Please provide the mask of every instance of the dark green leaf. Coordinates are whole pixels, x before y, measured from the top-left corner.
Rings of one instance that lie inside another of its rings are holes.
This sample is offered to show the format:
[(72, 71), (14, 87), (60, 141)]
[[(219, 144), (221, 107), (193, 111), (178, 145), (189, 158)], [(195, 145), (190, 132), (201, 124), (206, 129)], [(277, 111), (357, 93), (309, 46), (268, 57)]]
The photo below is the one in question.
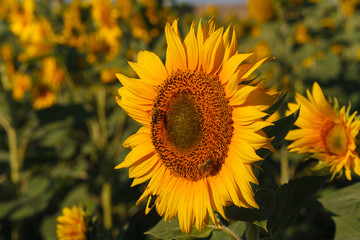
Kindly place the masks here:
[(319, 199), (319, 200), (324, 206), (326, 208), (332, 212), (340, 216), (351, 216), (360, 218), (360, 181), (348, 187), (340, 189), (329, 194)]
[(217, 227), (213, 227), (209, 226), (207, 229), (203, 228), (200, 232), (196, 229), (193, 229), (190, 235), (187, 234), (181, 231), (178, 220), (176, 217), (173, 221), (169, 222), (165, 222), (164, 220), (160, 220), (160, 221), (154, 228), (144, 233), (146, 234), (150, 234), (158, 238), (166, 240), (169, 239), (189, 239), (187, 240), (198, 238), (204, 238), (209, 236), (214, 229), (217, 229)]
[(265, 121), (267, 118), (278, 110), (280, 106), (283, 102), (285, 99), (287, 95), (287, 91), (286, 93), (282, 94), (278, 99), (270, 108), (265, 111), (265, 112), (269, 114), (269, 115), (264, 118)]
[(275, 195), (275, 204), (272, 212), (268, 220), (268, 229), (273, 236), (278, 233), (290, 224), (297, 216), (302, 207), (304, 207), (307, 202), (319, 191), (328, 180), (330, 176), (309, 176), (290, 180), (288, 183), (281, 186), (276, 190)]
[(335, 236), (334, 240), (349, 240), (360, 239), (360, 221), (356, 218), (347, 216), (343, 216), (341, 217), (333, 217), (334, 220), (336, 225)]
[[(267, 134), (268, 137), (274, 137), (274, 138), (271, 143), (272, 143), (273, 147), (276, 148), (280, 145), (288, 133), (295, 123), (299, 115), (299, 110), (297, 110), (297, 111), (290, 115), (279, 120), (274, 122), (274, 125), (266, 127), (262, 130)], [(270, 155), (271, 151), (267, 149), (260, 149), (256, 151), (259, 156), (263, 158), (265, 158), (269, 153)]]
[(226, 208), (226, 216), (230, 219), (241, 221), (250, 222), (259, 221), (267, 219), (270, 215), (274, 205), (275, 198), (275, 194), (273, 190), (269, 189), (261, 189), (256, 192), (254, 198), (258, 205), (259, 205), (259, 209), (240, 208), (234, 205), (230, 206)]

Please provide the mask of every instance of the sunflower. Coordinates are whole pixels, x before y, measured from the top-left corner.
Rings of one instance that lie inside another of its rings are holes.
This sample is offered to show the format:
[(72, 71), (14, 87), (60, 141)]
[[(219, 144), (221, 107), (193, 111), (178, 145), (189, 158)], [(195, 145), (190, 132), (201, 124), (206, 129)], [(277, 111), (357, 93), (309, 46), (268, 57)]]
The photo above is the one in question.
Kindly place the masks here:
[(84, 218), (84, 212), (76, 206), (73, 206), (71, 209), (67, 207), (63, 208), (62, 213), (64, 214), (62, 215), (57, 217), (57, 221), (58, 223), (56, 227), (56, 233), (59, 240), (82, 240), (86, 239), (86, 228)]
[(214, 210), (225, 217), (224, 207), (232, 204), (248, 208), (258, 208), (250, 183), (259, 184), (253, 172), (252, 163), (262, 160), (254, 151), (260, 148), (273, 149), (269, 139), (261, 129), (272, 124), (261, 119), (267, 114), (263, 112), (277, 99), (278, 93), (269, 93), (258, 84), (248, 84), (250, 74), (271, 58), (267, 57), (253, 63), (242, 64), (251, 54), (238, 54), (235, 30), (230, 38), (230, 27), (216, 29), (214, 19), (211, 19), (202, 29), (200, 20), (196, 34), (194, 21), (183, 43), (179, 32), (177, 19), (171, 24), (166, 23), (165, 34), (168, 45), (165, 66), (158, 56), (151, 52), (141, 51), (138, 55), (138, 62), (129, 63), (140, 79), (129, 78), (121, 74), (116, 75), (123, 86), (118, 91), (117, 103), (134, 119), (143, 125), (138, 132), (127, 139), (123, 146), (133, 149), (116, 169), (129, 167), (129, 177), (134, 179), (132, 187), (150, 180), (137, 204), (148, 198), (145, 212), (148, 213), (154, 205), (159, 215), (171, 220), (178, 216), (180, 228), (187, 233), (191, 233), (194, 223), (198, 230), (207, 225), (210, 217), (214, 223), (220, 226), (214, 215)]
[(33, 108), (37, 110), (48, 108), (52, 106), (56, 103), (57, 99), (54, 91), (50, 89), (50, 87), (45, 84), (40, 83), (35, 86), (34, 87), (32, 90), (33, 104)]
[(293, 141), (288, 147), (291, 152), (296, 152), (300, 154), (307, 154), (319, 160), (316, 170), (328, 166), (334, 177), (337, 173), (341, 174), (345, 170), (346, 179), (351, 180), (351, 168), (358, 175), (360, 175), (360, 163), (359, 154), (356, 148), (356, 138), (358, 135), (360, 127), (360, 120), (355, 118), (356, 112), (349, 116), (349, 110), (343, 106), (340, 111), (335, 98), (335, 106), (332, 106), (325, 98), (320, 86), (315, 82), (313, 85), (312, 94), (307, 90), (307, 99), (303, 96), (297, 93), (296, 96), (296, 103), (289, 103), (288, 108), (291, 113), (300, 107), (300, 114), (298, 119), (295, 124), (299, 129), (291, 130), (285, 139)]

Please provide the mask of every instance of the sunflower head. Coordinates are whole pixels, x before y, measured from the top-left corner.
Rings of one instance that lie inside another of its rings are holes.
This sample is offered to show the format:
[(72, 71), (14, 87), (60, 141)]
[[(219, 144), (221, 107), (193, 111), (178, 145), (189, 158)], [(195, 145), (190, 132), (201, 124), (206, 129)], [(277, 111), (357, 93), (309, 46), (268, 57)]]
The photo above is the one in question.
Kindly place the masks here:
[(344, 171), (347, 179), (351, 180), (351, 170), (353, 169), (356, 174), (360, 176), (360, 160), (356, 142), (360, 127), (360, 120), (355, 118), (356, 112), (350, 115), (349, 110), (344, 107), (339, 109), (337, 102), (332, 106), (325, 98), (320, 86), (315, 82), (313, 86), (313, 92), (307, 91), (307, 98), (299, 94), (296, 95), (296, 103), (291, 103), (288, 105), (290, 113), (294, 111), (300, 106), (300, 116), (295, 124), (298, 128), (289, 132), (287, 139), (293, 141), (288, 147), (290, 151), (297, 152), (301, 154), (306, 154), (319, 160), (319, 162), (315, 169), (319, 169), (325, 167), (330, 167), (330, 172), (333, 172), (333, 176)]
[(48, 108), (52, 106), (56, 103), (56, 96), (53, 90), (49, 89), (51, 88), (45, 84), (39, 83), (41, 84), (36, 85), (32, 90), (33, 102), (33, 108), (38, 110)]
[(56, 233), (59, 240), (82, 240), (86, 239), (86, 226), (84, 218), (84, 214), (83, 210), (82, 210), (76, 206), (71, 207), (73, 208), (64, 207), (62, 211), (62, 215), (57, 217)]
[[(272, 148), (270, 140), (261, 129), (272, 124), (261, 119), (266, 115), (265, 111), (278, 98), (278, 93), (270, 93), (260, 86), (250, 81), (249, 77), (257, 68), (270, 59), (266, 57), (254, 62), (243, 63), (253, 54), (239, 54), (237, 50), (237, 42), (235, 33), (230, 27), (217, 29), (213, 18), (203, 28), (200, 22), (197, 28), (192, 24), (189, 32), (183, 41), (179, 33), (177, 20), (165, 26), (165, 34), (168, 45), (165, 64), (154, 53), (143, 51), (138, 54), (138, 62), (129, 63), (140, 78), (129, 78), (121, 74), (116, 74), (123, 86), (119, 90), (116, 101), (130, 116), (143, 125), (136, 134), (132, 135), (124, 142), (124, 146), (133, 149), (117, 168), (129, 167), (129, 177), (134, 179), (132, 186), (151, 180), (138, 202), (148, 198), (146, 213), (155, 205), (159, 215), (171, 220), (178, 216), (181, 229), (190, 234), (194, 223), (198, 230), (207, 225), (210, 217), (215, 224), (219, 225), (212, 211), (217, 211), (225, 218), (224, 207), (232, 204), (249, 208), (258, 208), (250, 183), (258, 184), (251, 165), (262, 159), (254, 152), (260, 148)], [(149, 207), (152, 197), (157, 197), (153, 205)]]

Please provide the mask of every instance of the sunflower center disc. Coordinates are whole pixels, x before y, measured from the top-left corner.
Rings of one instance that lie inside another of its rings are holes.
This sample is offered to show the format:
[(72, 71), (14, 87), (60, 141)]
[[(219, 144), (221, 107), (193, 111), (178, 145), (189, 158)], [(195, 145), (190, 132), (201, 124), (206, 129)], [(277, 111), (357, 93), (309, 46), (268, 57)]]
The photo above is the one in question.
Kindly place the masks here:
[(328, 149), (332, 154), (341, 155), (346, 151), (347, 143), (347, 136), (346, 131), (342, 125), (337, 124), (332, 127), (328, 132), (325, 138), (325, 141)]
[(186, 94), (182, 94), (178, 96), (175, 96), (172, 102), (170, 102), (168, 110), (166, 116), (166, 125), (167, 135), (169, 142), (173, 143), (176, 148), (184, 150), (190, 150), (196, 146), (201, 136), (201, 128), (199, 116), (197, 112), (195, 102)]
[(200, 72), (187, 70), (183, 71), (179, 70), (170, 75), (158, 89), (158, 96), (154, 99), (153, 112), (153, 120), (151, 125), (152, 141), (159, 156), (164, 165), (176, 176), (185, 178), (192, 181), (196, 181), (206, 177), (215, 175), (220, 171), (221, 167), (225, 160), (232, 137), (233, 131), (232, 109), (225, 96), (225, 91), (217, 76), (210, 75)]

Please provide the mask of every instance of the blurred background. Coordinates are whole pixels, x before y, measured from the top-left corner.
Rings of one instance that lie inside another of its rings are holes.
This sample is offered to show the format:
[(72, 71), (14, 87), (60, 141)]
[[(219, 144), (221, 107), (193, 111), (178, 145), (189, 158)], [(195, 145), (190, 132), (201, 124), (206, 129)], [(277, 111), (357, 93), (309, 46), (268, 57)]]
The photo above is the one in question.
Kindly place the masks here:
[[(296, 91), (302, 94), (317, 80), (327, 96), (336, 96), (341, 106), (352, 104), (352, 111), (360, 109), (360, 0), (250, 0), (246, 1), (134, 0), (66, 0), (0, 0), (0, 239), (56, 239), (56, 219), (64, 207), (81, 206), (85, 209), (93, 230), (109, 239), (155, 239), (145, 233), (161, 219), (153, 209), (148, 215), (144, 215), (145, 203), (134, 205), (147, 184), (132, 188), (127, 169), (114, 170), (115, 166), (122, 161), (129, 151), (122, 146), (123, 141), (141, 127), (114, 102), (117, 90), (121, 85), (115, 78), (116, 72), (135, 77), (126, 61), (135, 61), (139, 50), (153, 51), (165, 61), (166, 43), (164, 32), (165, 23), (180, 19), (179, 27), (184, 38), (189, 29), (192, 21), (202, 19), (203, 23), (215, 15), (217, 28), (231, 24), (235, 27), (240, 52), (254, 52), (253, 60), (274, 55), (274, 60), (263, 66), (254, 76), (262, 80), (265, 87), (289, 93), (286, 101), (292, 101)], [(274, 188), (291, 178), (315, 174), (311, 169), (317, 161), (310, 160), (304, 161), (304, 157), (287, 153), (285, 144), (277, 153), (265, 159), (260, 176), (260, 186)], [(335, 226), (330, 214), (314, 198), (301, 212), (295, 223), (286, 230), (285, 239), (334, 239)], [(323, 192), (330, 192), (351, 183), (342, 177), (328, 184)], [(288, 165), (281, 170), (280, 158), (288, 158)], [(286, 108), (285, 104), (279, 111), (279, 116), (283, 116)], [(359, 177), (354, 177), (353, 182), (359, 181)]]

